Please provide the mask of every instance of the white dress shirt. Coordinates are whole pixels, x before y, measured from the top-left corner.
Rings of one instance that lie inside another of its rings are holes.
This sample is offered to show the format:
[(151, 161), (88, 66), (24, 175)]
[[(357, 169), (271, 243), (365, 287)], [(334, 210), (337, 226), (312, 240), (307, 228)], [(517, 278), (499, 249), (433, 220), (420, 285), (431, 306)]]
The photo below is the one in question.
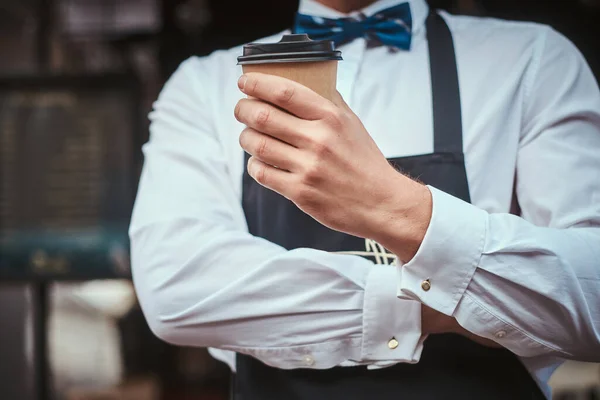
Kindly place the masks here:
[[(424, 241), (415, 258), (404, 266), (377, 265), (358, 256), (327, 253), (311, 249), (287, 250), (248, 233), (241, 204), (244, 155), (237, 138), (244, 127), (232, 115), (236, 103), (243, 96), (236, 87), (242, 69), (236, 63), (241, 47), (185, 61), (167, 83), (151, 114), (151, 138), (144, 147), (145, 163), (130, 230), (134, 280), (143, 310), (154, 333), (173, 344), (219, 348), (212, 352), (235, 369), (233, 351), (248, 354), (278, 368), (318, 368), (362, 364), (377, 368), (401, 362), (418, 363), (423, 344), (420, 323), (420, 302), (457, 319), (470, 332), (494, 340), (520, 356), (547, 394), (546, 381), (563, 358), (600, 360), (600, 91), (583, 57), (567, 39), (544, 25), (442, 14), (454, 35), (458, 62), (467, 172), (472, 205), (432, 188), (434, 213)], [(387, 157), (401, 157), (433, 152), (431, 90), (424, 22), (429, 10), (424, 0), (410, 0), (414, 21), (412, 50), (394, 52), (384, 47), (368, 48), (362, 38), (341, 47), (344, 60), (339, 63), (338, 89)], [(342, 15), (311, 0), (300, 0), (300, 13), (336, 18)], [(361, 11), (367, 15), (396, 4), (399, 0), (381, 0)], [(424, 278), (432, 282), (429, 292), (420, 287)], [(387, 345), (392, 337), (400, 344), (393, 350)], [(281, 34), (264, 40), (277, 42)]]

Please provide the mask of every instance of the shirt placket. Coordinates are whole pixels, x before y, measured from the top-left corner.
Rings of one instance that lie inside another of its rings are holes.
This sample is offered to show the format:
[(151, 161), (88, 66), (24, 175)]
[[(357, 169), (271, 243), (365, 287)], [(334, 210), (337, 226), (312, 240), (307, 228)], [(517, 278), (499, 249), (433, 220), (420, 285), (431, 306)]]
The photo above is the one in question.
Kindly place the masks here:
[(338, 68), (338, 75), (337, 88), (340, 93), (346, 102), (352, 107), (354, 103), (353, 95), (356, 81), (358, 75), (359, 69), (364, 57), (366, 49), (366, 42), (364, 38), (359, 38), (341, 47), (343, 61), (340, 62)]

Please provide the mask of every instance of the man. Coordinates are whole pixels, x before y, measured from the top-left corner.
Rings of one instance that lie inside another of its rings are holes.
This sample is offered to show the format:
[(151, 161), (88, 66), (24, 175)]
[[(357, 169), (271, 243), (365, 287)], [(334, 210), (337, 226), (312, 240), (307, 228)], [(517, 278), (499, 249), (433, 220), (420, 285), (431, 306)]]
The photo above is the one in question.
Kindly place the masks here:
[[(546, 381), (563, 359), (600, 360), (600, 156), (600, 92), (581, 54), (563, 37), (546, 26), (438, 14), (422, 0), (318, 0), (301, 0), (295, 31), (335, 38), (343, 55), (338, 74), (338, 97), (332, 102), (291, 81), (261, 74), (243, 75), (236, 63), (241, 47), (186, 61), (167, 83), (152, 112), (151, 139), (144, 149), (146, 160), (131, 227), (133, 271), (139, 298), (151, 328), (161, 339), (181, 345), (214, 347), (213, 354), (235, 370), (235, 399), (443, 399), (448, 398), (535, 399), (550, 395)], [(392, 29), (379, 32), (379, 22)]]

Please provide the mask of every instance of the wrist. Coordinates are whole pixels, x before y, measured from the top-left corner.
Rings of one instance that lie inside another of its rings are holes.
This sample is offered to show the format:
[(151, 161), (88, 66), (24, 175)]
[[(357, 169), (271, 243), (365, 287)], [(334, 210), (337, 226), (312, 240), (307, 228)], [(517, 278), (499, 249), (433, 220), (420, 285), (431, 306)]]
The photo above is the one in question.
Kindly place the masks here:
[(401, 261), (406, 263), (412, 259), (417, 252), (424, 238), (430, 223), (432, 212), (432, 196), (429, 188), (401, 174), (396, 173), (393, 182), (390, 182), (391, 193), (377, 210), (378, 218), (372, 219), (377, 222), (374, 228), (372, 238), (399, 257)]
[(421, 306), (421, 329), (423, 334), (457, 333), (460, 331), (460, 326), (454, 318), (441, 313), (423, 304)]

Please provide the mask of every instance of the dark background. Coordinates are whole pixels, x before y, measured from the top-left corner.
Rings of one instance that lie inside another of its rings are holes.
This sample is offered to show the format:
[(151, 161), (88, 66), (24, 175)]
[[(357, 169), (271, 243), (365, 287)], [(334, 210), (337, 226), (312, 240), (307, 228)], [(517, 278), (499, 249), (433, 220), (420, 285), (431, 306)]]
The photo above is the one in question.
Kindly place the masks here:
[[(164, 82), (183, 60), (265, 37), (290, 27), (297, 7), (296, 0), (0, 0), (0, 180), (0, 239), (53, 222), (54, 229), (44, 231), (53, 239), (34, 246), (24, 242), (0, 242), (0, 400), (27, 400), (37, 398), (64, 398), (65, 392), (52, 390), (53, 374), (44, 367), (44, 355), (52, 344), (45, 335), (55, 310), (50, 304), (58, 287), (68, 288), (85, 280), (127, 278), (127, 270), (102, 261), (107, 248), (100, 246), (84, 254), (72, 242), (62, 255), (69, 264), (69, 269), (55, 259), (50, 270), (38, 267), (46, 265), (40, 249), (52, 256), (57, 241), (75, 228), (107, 231), (107, 226), (118, 231), (116, 237), (126, 236), (127, 214), (117, 221), (102, 219), (58, 219), (42, 202), (50, 195), (41, 189), (40, 180), (52, 161), (70, 155), (53, 151), (49, 143), (86, 137), (89, 143), (119, 143), (119, 163), (114, 162), (114, 152), (103, 153), (91, 144), (86, 155), (74, 159), (63, 179), (70, 182), (79, 182), (72, 177), (80, 170), (102, 178), (94, 184), (104, 203), (119, 204), (129, 212), (141, 163), (139, 147), (147, 138), (147, 115)], [(137, 306), (118, 320), (124, 366), (124, 384), (129, 387), (144, 379), (157, 383), (161, 388), (154, 397), (132, 397), (137, 400), (173, 399), (177, 400), (226, 399), (228, 379), (227, 369), (209, 358), (205, 350), (178, 348), (161, 343), (149, 331)], [(571, 39), (583, 53), (598, 77), (600, 73), (600, 0), (430, 0), (430, 6), (461, 14), (540, 22), (551, 25)], [(33, 98), (58, 91), (75, 100), (70, 108), (45, 108), (40, 100), (25, 110), (13, 112), (1, 100), (21, 93)], [(584, 370), (575, 369), (565, 380), (574, 383)], [(570, 390), (558, 390), (556, 397), (562, 399), (574, 398)], [(88, 163), (97, 156), (106, 161), (92, 167)], [(122, 186), (120, 191), (110, 190), (116, 180)], [(581, 398), (597, 398), (590, 389)], [(21, 144), (13, 151), (9, 144), (15, 140)], [(102, 399), (127, 399), (124, 394)], [(73, 191), (90, 189), (74, 184)], [(39, 154), (47, 154), (50, 161), (40, 160)], [(16, 202), (14, 193), (27, 200)], [(9, 134), (8, 125), (18, 130)], [(90, 197), (88, 206), (98, 200)], [(125, 249), (127, 244), (124, 238), (120, 243)], [(86, 114), (85, 124), (78, 119)]]
[[(185, 3), (185, 0), (168, 1), (165, 13), (165, 42), (164, 51), (161, 56), (165, 74), (169, 75), (178, 61), (189, 55), (205, 55), (218, 48), (227, 48), (278, 32), (291, 26), (298, 1), (266, 0), (240, 1), (233, 0), (211, 1), (209, 7), (213, 17), (209, 25), (199, 35), (187, 35), (179, 29), (176, 15), (177, 3)], [(598, 59), (598, 39), (600, 35), (600, 2), (593, 0), (482, 0), (467, 1), (453, 0), (429, 0), (430, 6), (461, 14), (470, 14), (517, 20), (532, 21), (549, 24), (570, 38), (582, 50), (596, 70), (600, 67)]]

